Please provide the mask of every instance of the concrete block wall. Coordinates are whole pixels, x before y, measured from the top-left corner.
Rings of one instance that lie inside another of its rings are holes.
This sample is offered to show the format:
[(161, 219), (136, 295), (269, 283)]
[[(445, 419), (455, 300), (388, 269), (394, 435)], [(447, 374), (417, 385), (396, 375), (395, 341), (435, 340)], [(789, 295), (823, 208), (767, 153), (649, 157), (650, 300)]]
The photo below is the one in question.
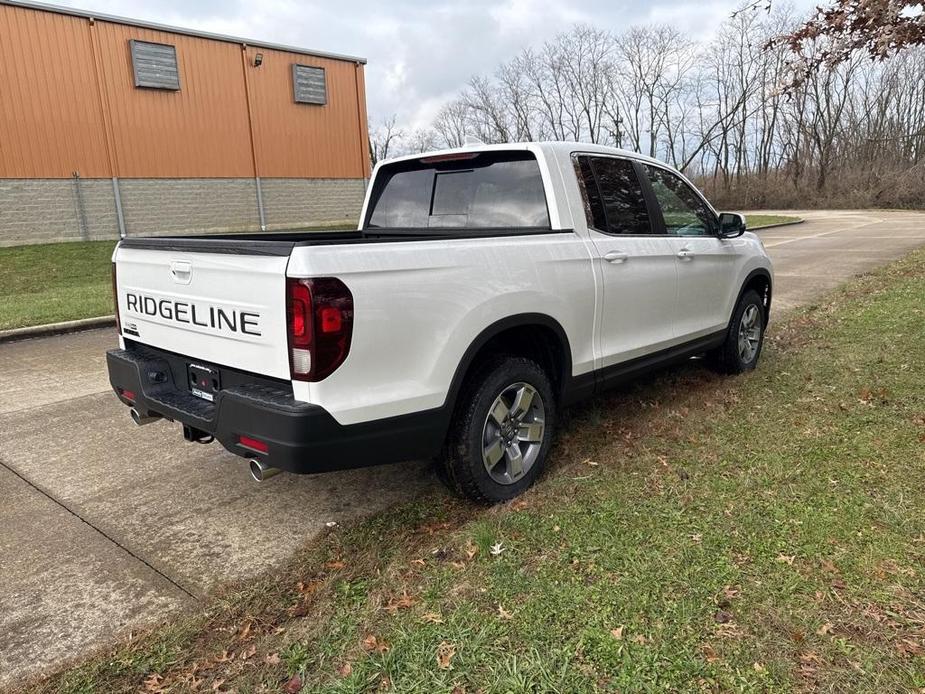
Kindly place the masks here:
[(67, 241), (118, 239), (119, 235), (112, 181), (108, 179), (0, 179), (0, 246)]
[(356, 226), (365, 194), (365, 181), (361, 179), (260, 179), (268, 231), (319, 225), (329, 223), (342, 223), (346, 226)]
[(251, 179), (120, 179), (119, 183), (127, 236), (132, 236), (259, 231), (259, 223), (255, 181)]
[[(256, 184), (253, 179), (120, 179), (119, 186), (127, 235), (188, 234), (259, 231)], [(117, 239), (119, 235), (112, 179), (0, 179), (0, 246), (82, 240)], [(365, 192), (365, 181), (361, 179), (271, 179), (261, 180), (267, 230), (289, 229), (329, 224), (353, 226), (358, 218)]]

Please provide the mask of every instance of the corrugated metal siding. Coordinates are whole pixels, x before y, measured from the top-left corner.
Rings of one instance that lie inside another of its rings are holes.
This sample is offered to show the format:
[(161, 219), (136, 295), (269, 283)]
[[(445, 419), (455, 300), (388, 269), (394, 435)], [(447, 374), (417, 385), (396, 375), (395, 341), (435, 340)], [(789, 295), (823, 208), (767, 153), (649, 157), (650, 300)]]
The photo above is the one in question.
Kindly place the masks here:
[[(118, 176), (143, 178), (220, 177), (241, 177), (254, 175), (249, 144), (249, 135), (239, 48), (234, 45), (98, 21), (94, 27), (103, 66), (102, 79), (112, 126)], [(174, 45), (177, 52), (181, 87), (179, 91), (154, 90), (135, 87), (129, 43), (131, 39)]]
[(85, 177), (106, 177), (111, 175), (108, 160), (87, 21), (71, 17), (0, 5), (0, 178), (69, 178), (75, 170)]
[[(243, 66), (241, 45), (110, 22), (98, 21), (0, 4), (0, 178), (65, 178), (78, 169), (83, 177), (196, 178), (255, 176), (254, 159), (261, 177), (312, 178), (363, 178), (368, 176), (362, 67), (349, 62), (265, 48), (247, 48), (247, 66)], [(181, 89), (177, 91), (136, 88), (129, 43), (133, 39), (176, 46)], [(291, 65), (297, 63), (325, 68), (328, 102), (324, 106), (294, 103)], [(251, 152), (244, 70), (250, 90), (256, 156)], [(253, 55), (263, 53), (263, 66), (253, 67)]]
[[(297, 54), (248, 48), (248, 63), (252, 64), (254, 55), (261, 52), (265, 58), (261, 67), (250, 69), (249, 78), (258, 164), (263, 177), (365, 178), (365, 165), (356, 153), (360, 130), (355, 78), (356, 68), (353, 63), (316, 58)], [(291, 67), (294, 63), (325, 68), (327, 84), (327, 104), (323, 106), (294, 103)]]

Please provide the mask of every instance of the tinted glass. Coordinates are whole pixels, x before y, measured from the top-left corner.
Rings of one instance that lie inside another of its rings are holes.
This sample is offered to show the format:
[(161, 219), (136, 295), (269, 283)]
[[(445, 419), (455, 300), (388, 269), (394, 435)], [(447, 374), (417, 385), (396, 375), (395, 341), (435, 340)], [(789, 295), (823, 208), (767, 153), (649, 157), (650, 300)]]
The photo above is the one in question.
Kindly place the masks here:
[(578, 157), (578, 171), (584, 185), (589, 224), (598, 230), (613, 234), (649, 234), (653, 233), (643, 193), (632, 163), (627, 160), (610, 157)]
[(646, 170), (656, 198), (661, 208), (667, 233), (675, 235), (711, 235), (715, 233), (716, 221), (712, 212), (694, 190), (679, 177), (666, 170), (646, 165)]
[(471, 159), (439, 161), (428, 164), (422, 161), (404, 162), (380, 170), (367, 223), (368, 228), (549, 228), (550, 224), (543, 185), (538, 164), (531, 153), (482, 153)]

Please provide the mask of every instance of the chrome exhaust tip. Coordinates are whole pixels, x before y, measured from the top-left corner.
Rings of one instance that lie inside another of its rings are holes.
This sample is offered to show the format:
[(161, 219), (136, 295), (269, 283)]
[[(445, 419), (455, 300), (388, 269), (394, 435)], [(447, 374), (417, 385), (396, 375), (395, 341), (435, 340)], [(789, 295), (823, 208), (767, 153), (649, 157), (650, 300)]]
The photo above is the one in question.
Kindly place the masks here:
[(253, 479), (257, 482), (263, 482), (282, 472), (282, 470), (278, 468), (272, 467), (261, 461), (256, 459), (252, 459), (249, 464), (250, 472)]
[(136, 425), (143, 426), (152, 423), (162, 418), (158, 415), (146, 416), (141, 415), (135, 408), (131, 408), (131, 416)]

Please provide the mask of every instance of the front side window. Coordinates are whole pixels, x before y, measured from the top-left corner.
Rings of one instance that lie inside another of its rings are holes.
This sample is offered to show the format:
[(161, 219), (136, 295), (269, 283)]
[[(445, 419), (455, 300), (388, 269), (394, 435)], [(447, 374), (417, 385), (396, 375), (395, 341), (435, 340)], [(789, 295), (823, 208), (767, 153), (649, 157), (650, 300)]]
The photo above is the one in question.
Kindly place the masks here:
[(442, 157), (433, 157), (387, 165), (377, 174), (365, 228), (423, 229), (427, 228), (550, 229), (550, 223), (544, 187), (536, 157), (530, 152), (485, 152)]
[(645, 168), (655, 196), (661, 208), (667, 233), (680, 236), (703, 236), (715, 234), (716, 220), (712, 212), (696, 192), (678, 176), (662, 168), (646, 165)]
[(644, 197), (633, 164), (628, 160), (611, 157), (577, 156), (576, 169), (583, 188), (589, 226), (606, 233), (624, 235), (647, 235), (653, 233)]

